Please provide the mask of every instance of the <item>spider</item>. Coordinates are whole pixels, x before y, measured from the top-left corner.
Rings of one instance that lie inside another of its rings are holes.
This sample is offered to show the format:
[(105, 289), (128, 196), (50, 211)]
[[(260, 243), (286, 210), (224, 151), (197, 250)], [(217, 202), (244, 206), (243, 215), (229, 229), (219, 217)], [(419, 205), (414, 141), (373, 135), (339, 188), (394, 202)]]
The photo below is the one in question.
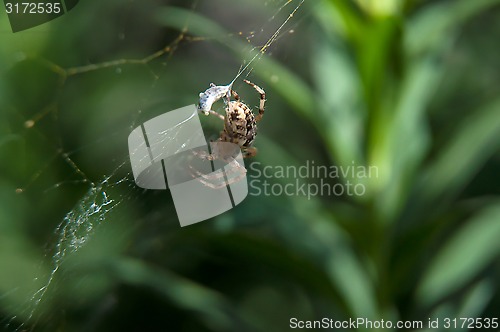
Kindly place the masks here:
[[(199, 109), (203, 109), (203, 98), (212, 93), (213, 89), (227, 88), (229, 90), (225, 93), (219, 91), (219, 95), (216, 95), (215, 99), (212, 103), (225, 96), (227, 97), (227, 104), (225, 109), (226, 117), (208, 108), (206, 111), (206, 106), (211, 107), (211, 105), (205, 105), (204, 111), (206, 115), (212, 114), (224, 121), (224, 129), (221, 133), (218, 141), (223, 142), (227, 142), (237, 144), (242, 150), (244, 158), (254, 157), (257, 153), (257, 149), (252, 146), (257, 134), (257, 124), (262, 118), (264, 114), (266, 98), (266, 94), (264, 90), (255, 84), (247, 80), (244, 80), (245, 83), (253, 87), (260, 95), (259, 115), (255, 116), (251, 108), (241, 101), (239, 96), (230, 86), (226, 87), (218, 87), (212, 84), (212, 87), (200, 95), (200, 100)], [(236, 100), (231, 102), (229, 94), (230, 93)]]
[[(260, 95), (259, 113), (255, 115), (249, 106), (242, 102), (236, 91), (232, 90), (232, 83), (227, 86), (216, 86), (213, 84), (204, 93), (200, 93), (200, 101), (197, 108), (206, 115), (213, 115), (224, 121), (224, 128), (216, 142), (222, 142), (233, 143), (240, 147), (244, 159), (245, 158), (254, 157), (257, 153), (257, 149), (252, 146), (257, 134), (257, 124), (262, 118), (264, 114), (266, 98), (266, 94), (264, 90), (255, 84), (245, 79), (245, 83), (253, 87)], [(217, 150), (210, 154), (199, 151), (195, 153), (198, 157), (212, 161), (218, 159), (227, 161), (234, 166), (236, 176), (228, 180), (234, 182), (238, 181), (245, 176), (246, 169), (241, 165), (232, 157), (230, 152)], [(213, 176), (202, 174), (195, 170), (198, 179), (208, 186), (212, 187), (212, 180), (219, 180), (224, 176), (230, 177), (234, 172), (220, 173)], [(226, 115), (224, 116), (210, 109), (212, 104), (223, 97), (227, 98), (225, 111)], [(214, 185), (215, 189), (227, 183)], [(235, 100), (231, 101), (230, 96), (232, 95)]]

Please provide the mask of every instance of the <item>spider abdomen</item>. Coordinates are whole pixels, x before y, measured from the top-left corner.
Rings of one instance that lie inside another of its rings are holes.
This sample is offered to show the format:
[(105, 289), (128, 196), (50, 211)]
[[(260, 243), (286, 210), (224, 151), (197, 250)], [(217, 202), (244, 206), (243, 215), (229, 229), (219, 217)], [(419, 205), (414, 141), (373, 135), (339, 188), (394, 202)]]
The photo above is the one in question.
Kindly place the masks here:
[(256, 122), (255, 117), (251, 109), (245, 104), (241, 102), (233, 101), (228, 104), (226, 109), (226, 113), (224, 131), (221, 135), (221, 140), (237, 144), (241, 147), (250, 147), (255, 139), (256, 133)]

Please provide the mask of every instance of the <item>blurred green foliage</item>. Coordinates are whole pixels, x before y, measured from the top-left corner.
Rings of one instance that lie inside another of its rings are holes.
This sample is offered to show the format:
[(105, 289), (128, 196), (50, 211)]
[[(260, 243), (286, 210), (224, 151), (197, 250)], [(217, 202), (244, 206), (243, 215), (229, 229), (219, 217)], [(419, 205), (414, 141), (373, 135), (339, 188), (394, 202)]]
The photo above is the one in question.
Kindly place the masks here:
[[(154, 116), (196, 102), (197, 95), (212, 83), (227, 84), (243, 61), (255, 54), (244, 37), (264, 27), (252, 43), (265, 42), (298, 3), (294, 1), (268, 20), (285, 1), (127, 1), (83, 1), (68, 14), (48, 24), (12, 35), (5, 14), (0, 17), (0, 330), (67, 331), (288, 331), (290, 317), (307, 320), (329, 317), (339, 320), (362, 317), (374, 320), (426, 320), (430, 318), (500, 317), (500, 206), (499, 202), (500, 88), (500, 0), (306, 0), (269, 53), (255, 62), (250, 79), (265, 88), (269, 101), (256, 143), (260, 165), (302, 166), (308, 159), (319, 165), (376, 165), (380, 176), (366, 179), (342, 178), (361, 183), (367, 188), (364, 196), (284, 197), (249, 196), (240, 206), (212, 220), (180, 229), (169, 193), (137, 189), (128, 164), (127, 136), (136, 125)], [(250, 105), (257, 105), (258, 96), (239, 82), (235, 87)], [(215, 128), (219, 122), (204, 118), (204, 125)]]

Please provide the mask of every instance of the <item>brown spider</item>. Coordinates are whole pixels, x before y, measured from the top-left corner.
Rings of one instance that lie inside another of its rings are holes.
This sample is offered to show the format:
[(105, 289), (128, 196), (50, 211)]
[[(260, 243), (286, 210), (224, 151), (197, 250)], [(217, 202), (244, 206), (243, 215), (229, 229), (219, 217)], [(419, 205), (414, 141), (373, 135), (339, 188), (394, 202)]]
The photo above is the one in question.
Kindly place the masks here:
[(225, 109), (226, 113), (225, 117), (217, 112), (210, 110), (208, 112), (224, 121), (224, 129), (221, 133), (218, 141), (223, 142), (228, 142), (236, 144), (241, 148), (244, 158), (254, 157), (257, 153), (257, 149), (252, 146), (257, 134), (257, 123), (263, 118), (266, 99), (266, 94), (264, 90), (255, 84), (245, 79), (244, 82), (253, 87), (260, 95), (259, 115), (255, 116), (251, 108), (241, 101), (239, 96), (233, 89), (229, 90), (236, 100), (232, 102), (228, 96), (227, 100), (227, 104)]
[[(257, 155), (257, 149), (252, 146), (257, 134), (257, 124), (262, 118), (264, 114), (266, 95), (264, 90), (255, 84), (245, 79), (244, 82), (253, 87), (260, 95), (259, 113), (255, 116), (251, 108), (241, 101), (239, 96), (235, 91), (231, 89), (231, 85), (220, 87), (212, 84), (210, 88), (200, 95), (200, 102), (198, 109), (207, 115), (211, 114), (219, 118), (224, 121), (224, 128), (216, 142), (224, 142), (236, 144), (241, 150), (244, 159)], [(214, 188), (220, 188), (224, 186), (228, 183), (233, 183), (238, 181), (245, 177), (246, 169), (233, 158), (234, 152), (229, 145), (228, 151), (218, 150), (208, 154), (202, 151), (195, 152), (195, 155), (202, 159), (215, 160), (223, 160), (232, 166), (231, 171), (214, 174), (203, 174), (193, 169), (197, 179), (207, 186)], [(224, 96), (227, 97), (226, 110), (226, 117), (210, 109), (212, 104)], [(230, 94), (234, 96), (234, 101), (230, 101)], [(225, 176), (228, 182), (224, 181)]]

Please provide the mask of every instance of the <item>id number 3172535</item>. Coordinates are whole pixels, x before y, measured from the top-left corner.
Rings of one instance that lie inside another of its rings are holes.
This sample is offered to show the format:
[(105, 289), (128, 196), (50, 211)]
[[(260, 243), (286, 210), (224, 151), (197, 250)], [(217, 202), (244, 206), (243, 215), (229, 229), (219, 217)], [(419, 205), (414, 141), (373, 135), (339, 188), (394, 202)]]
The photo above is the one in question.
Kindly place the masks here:
[(41, 2), (37, 3), (31, 2), (13, 3), (7, 2), (5, 3), (6, 13), (9, 14), (56, 14), (60, 13), (62, 9), (60, 2), (53, 2), (55, 3), (47, 2), (43, 3)]

